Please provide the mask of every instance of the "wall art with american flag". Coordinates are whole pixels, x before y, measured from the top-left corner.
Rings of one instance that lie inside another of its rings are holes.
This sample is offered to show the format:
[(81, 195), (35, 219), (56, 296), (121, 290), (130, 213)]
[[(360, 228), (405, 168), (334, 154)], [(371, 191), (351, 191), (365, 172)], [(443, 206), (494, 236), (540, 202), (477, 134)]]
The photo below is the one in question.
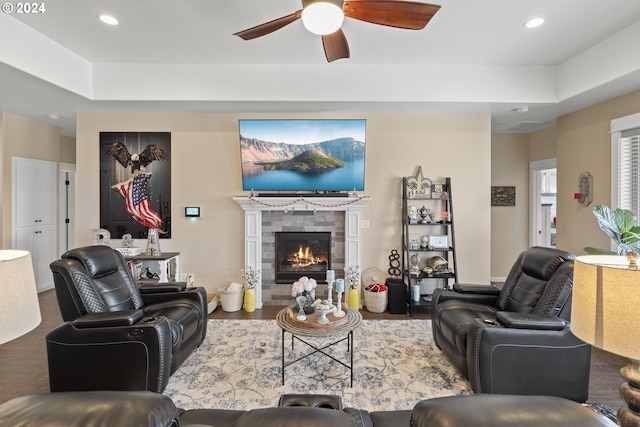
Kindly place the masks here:
[(125, 234), (131, 234), (134, 238), (146, 239), (149, 227), (159, 229), (160, 238), (171, 238), (171, 132), (100, 132), (100, 222), (99, 227), (108, 230), (113, 238), (121, 238)]

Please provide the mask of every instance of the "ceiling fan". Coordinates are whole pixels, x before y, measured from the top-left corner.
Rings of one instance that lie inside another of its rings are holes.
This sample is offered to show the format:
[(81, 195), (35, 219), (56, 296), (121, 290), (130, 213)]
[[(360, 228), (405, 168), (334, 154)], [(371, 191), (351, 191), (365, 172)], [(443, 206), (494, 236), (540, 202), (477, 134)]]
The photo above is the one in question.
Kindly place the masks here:
[(346, 38), (340, 27), (345, 16), (351, 18), (376, 24), (405, 29), (419, 30), (424, 28), (439, 9), (439, 5), (400, 0), (302, 0), (303, 8), (293, 13), (233, 34), (245, 40), (249, 40), (269, 34), (301, 18), (308, 31), (321, 35), (326, 58), (328, 62), (344, 58), (349, 58), (350, 54)]

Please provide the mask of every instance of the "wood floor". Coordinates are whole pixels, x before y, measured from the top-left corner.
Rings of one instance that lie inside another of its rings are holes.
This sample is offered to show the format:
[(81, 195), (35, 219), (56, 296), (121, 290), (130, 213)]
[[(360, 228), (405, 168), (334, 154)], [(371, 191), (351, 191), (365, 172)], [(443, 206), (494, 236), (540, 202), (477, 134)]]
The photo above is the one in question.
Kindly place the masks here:
[[(0, 404), (16, 397), (29, 394), (49, 392), (47, 359), (46, 354), (45, 337), (48, 332), (62, 322), (54, 290), (39, 293), (40, 308), (42, 316), (42, 322), (35, 330), (19, 338), (0, 346)], [(616, 409), (624, 404), (618, 394), (618, 388), (622, 380), (617, 371), (627, 363), (624, 358), (594, 349), (592, 360), (590, 395), (589, 401), (602, 403)], [(265, 307), (252, 313), (241, 311), (228, 313), (218, 308), (208, 317), (212, 319), (273, 319), (281, 307)], [(386, 313), (377, 314), (362, 310), (363, 319), (386, 319), (407, 320), (411, 318), (407, 315), (397, 315)], [(415, 320), (429, 319), (430, 315), (426, 313), (416, 313)]]

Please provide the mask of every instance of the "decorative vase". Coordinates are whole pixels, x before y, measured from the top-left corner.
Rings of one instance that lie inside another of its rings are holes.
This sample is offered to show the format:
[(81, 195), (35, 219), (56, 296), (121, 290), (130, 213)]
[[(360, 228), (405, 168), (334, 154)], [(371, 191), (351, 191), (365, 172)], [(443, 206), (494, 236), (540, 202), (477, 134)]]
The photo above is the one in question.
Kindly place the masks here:
[(244, 296), (244, 308), (246, 312), (254, 312), (256, 307), (256, 293), (255, 289), (245, 289)]
[(356, 310), (359, 310), (360, 306), (360, 297), (359, 293), (357, 289), (351, 289), (349, 290), (348, 299), (348, 306)]

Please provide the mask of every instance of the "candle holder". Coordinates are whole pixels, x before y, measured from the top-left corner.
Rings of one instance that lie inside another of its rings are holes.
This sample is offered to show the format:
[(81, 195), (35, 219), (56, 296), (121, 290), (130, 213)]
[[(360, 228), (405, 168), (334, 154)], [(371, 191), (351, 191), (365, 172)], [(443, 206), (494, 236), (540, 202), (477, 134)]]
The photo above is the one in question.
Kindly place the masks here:
[(326, 281), (328, 284), (328, 296), (327, 300), (330, 306), (332, 305), (332, 291), (333, 283), (335, 280), (335, 271), (333, 270), (327, 270), (326, 273)]
[(337, 293), (337, 307), (334, 312), (333, 315), (336, 317), (341, 318), (345, 316), (346, 314), (342, 309), (342, 296), (343, 292), (339, 291)]
[(328, 285), (328, 295), (327, 300), (330, 306), (332, 305), (332, 295), (333, 281), (327, 281)]

